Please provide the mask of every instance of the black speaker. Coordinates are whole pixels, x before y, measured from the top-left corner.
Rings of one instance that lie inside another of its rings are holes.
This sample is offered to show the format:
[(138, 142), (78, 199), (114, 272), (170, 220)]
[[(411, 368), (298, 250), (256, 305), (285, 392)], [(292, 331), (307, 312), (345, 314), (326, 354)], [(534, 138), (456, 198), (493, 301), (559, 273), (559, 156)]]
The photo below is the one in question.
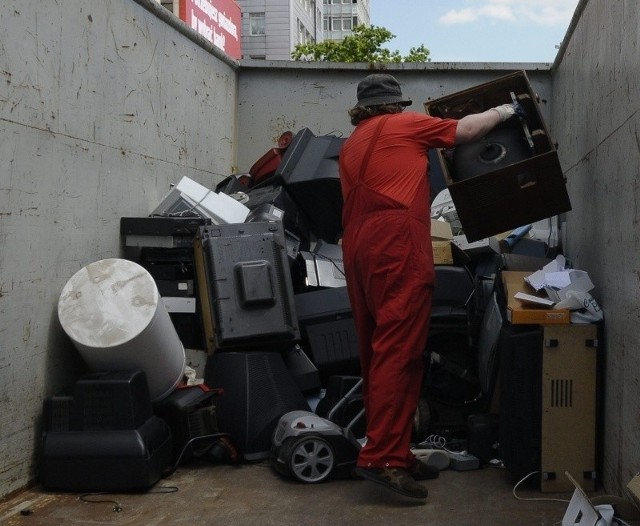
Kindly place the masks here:
[[(527, 140), (523, 126), (518, 119), (512, 119), (497, 126), (483, 137), (475, 142), (461, 145), (455, 148), (453, 156), (453, 170), (451, 175), (455, 181), (459, 181), (494, 171), (527, 159), (533, 156), (533, 150)], [(520, 185), (525, 183), (527, 177), (526, 173), (522, 173), (518, 175)]]
[(217, 399), (217, 416), (219, 431), (230, 434), (245, 460), (250, 461), (269, 458), (273, 432), (280, 417), (289, 411), (298, 410), (310, 410), (308, 403), (297, 385), (279, 352), (243, 351), (217, 351), (208, 357), (205, 369), (205, 383), (212, 388), (223, 388), (223, 395)]
[(462, 118), (468, 115), (481, 112), (516, 99), (524, 109), (525, 118), (515, 117), (496, 127), (482, 139), (471, 144), (460, 145), (453, 149), (436, 149), (435, 153), (467, 240), (472, 242), (569, 211), (571, 207), (564, 176), (557, 153), (555, 144), (547, 130), (536, 94), (530, 84), (525, 71), (519, 71), (471, 88), (425, 103), (425, 109), (429, 115), (444, 118)]

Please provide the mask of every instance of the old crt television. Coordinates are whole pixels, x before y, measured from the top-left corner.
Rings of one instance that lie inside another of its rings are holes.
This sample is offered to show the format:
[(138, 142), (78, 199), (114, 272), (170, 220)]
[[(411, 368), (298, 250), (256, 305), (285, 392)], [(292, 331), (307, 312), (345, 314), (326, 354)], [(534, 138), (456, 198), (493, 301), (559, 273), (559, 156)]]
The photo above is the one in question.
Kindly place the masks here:
[(212, 317), (213, 335), (216, 349), (258, 349), (285, 342), (297, 341), (300, 335), (293, 297), (293, 287), (290, 274), (285, 233), (281, 222), (255, 222), (202, 227), (199, 233), (201, 240), (206, 279), (208, 307)]
[[(310, 240), (310, 233), (306, 217), (303, 212), (288, 191), (289, 190), (282, 185), (265, 184), (251, 189), (247, 192), (249, 198), (245, 205), (251, 210), (244, 222), (251, 222), (256, 221), (256, 216), (259, 216), (265, 205), (272, 205), (282, 211), (282, 215), (281, 220), (284, 226), (285, 232), (289, 232), (299, 238), (303, 247), (308, 248)], [(276, 218), (270, 219), (264, 218), (264, 220), (277, 220)]]
[(337, 242), (341, 234), (342, 197), (339, 177), (338, 162), (340, 150), (345, 139), (331, 135), (317, 136), (305, 127), (295, 135), (274, 175), (280, 178), (289, 193), (307, 217), (310, 229), (316, 237), (331, 243)]

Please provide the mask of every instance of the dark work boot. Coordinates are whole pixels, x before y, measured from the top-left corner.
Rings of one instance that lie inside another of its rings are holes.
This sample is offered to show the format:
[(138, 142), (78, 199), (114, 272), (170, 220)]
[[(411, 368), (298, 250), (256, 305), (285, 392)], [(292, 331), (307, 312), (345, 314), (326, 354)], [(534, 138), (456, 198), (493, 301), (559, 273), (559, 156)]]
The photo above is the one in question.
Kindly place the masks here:
[(422, 499), (426, 499), (428, 494), (427, 488), (417, 483), (405, 469), (399, 468), (373, 468), (355, 467), (355, 473), (363, 478), (382, 485), (402, 495), (413, 498)]
[(426, 463), (421, 460), (416, 458), (412, 466), (408, 469), (408, 473), (411, 475), (414, 480), (419, 481), (425, 480), (434, 479), (439, 477), (440, 470), (435, 466)]

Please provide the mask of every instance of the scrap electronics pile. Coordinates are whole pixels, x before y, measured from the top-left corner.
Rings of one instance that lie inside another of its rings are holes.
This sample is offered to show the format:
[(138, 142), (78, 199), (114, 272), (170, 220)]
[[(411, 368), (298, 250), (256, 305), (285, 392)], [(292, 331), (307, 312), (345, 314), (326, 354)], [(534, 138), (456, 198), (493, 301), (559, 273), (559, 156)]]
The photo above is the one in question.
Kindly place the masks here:
[[(337, 161), (344, 139), (333, 135), (317, 136), (305, 127), (294, 134), (288, 131), (246, 174), (229, 176), (212, 191), (184, 176), (148, 217), (130, 217), (120, 220), (127, 260), (105, 260), (84, 270), (85, 279), (62, 292), (59, 309), (62, 325), (94, 372), (76, 385), (75, 393), (46, 401), (44, 481), (51, 489), (108, 490), (147, 487), (189, 455), (249, 461), (271, 457), (279, 471), (310, 483), (344, 472), (344, 467), (355, 460), (359, 444), (353, 439), (364, 435), (356, 336), (346, 289), (340, 242), (342, 202)], [(527, 113), (500, 126), (480, 143), (431, 153), (432, 187), (442, 186), (431, 208), (437, 269), (431, 331), (425, 357), (424, 392), (416, 418), (416, 444), (434, 433), (459, 441), (483, 463), (497, 457), (498, 425), (492, 394), (497, 373), (497, 349), (505, 323), (505, 306), (497, 273), (505, 266), (505, 255), (516, 256), (518, 246), (527, 248), (520, 255), (536, 260), (549, 256), (546, 243), (529, 238), (519, 228), (571, 209), (557, 158), (524, 71), (424, 105), (427, 114), (457, 118), (517, 99)], [(101, 303), (116, 290), (121, 298), (129, 280), (104, 269), (127, 265), (136, 279), (151, 279), (156, 289), (146, 294), (134, 290), (128, 305), (154, 305), (146, 321), (127, 313), (118, 330), (136, 335), (119, 340), (115, 330), (108, 340), (100, 329), (89, 342), (76, 302), (91, 296), (90, 287), (101, 287)], [(183, 386), (184, 348), (207, 350), (203, 385)], [(146, 398), (139, 373), (104, 373), (117, 369), (142, 369), (152, 392)], [(158, 359), (158, 351), (169, 346), (176, 359)], [(180, 345), (168, 344), (171, 330), (179, 336)], [(171, 324), (161, 322), (163, 309), (170, 315)], [(87, 466), (101, 477), (86, 477)], [(90, 445), (95, 439), (102, 442), (100, 451)], [(123, 362), (123, 350), (134, 358)], [(109, 350), (107, 359), (96, 358)]]

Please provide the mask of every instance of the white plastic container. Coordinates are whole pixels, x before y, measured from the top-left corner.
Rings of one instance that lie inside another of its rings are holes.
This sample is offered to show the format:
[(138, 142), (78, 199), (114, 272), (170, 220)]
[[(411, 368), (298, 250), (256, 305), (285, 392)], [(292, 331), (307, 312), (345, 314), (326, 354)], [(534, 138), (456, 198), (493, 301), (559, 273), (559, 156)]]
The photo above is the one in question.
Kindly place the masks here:
[(186, 359), (184, 349), (152, 277), (146, 269), (134, 262), (122, 259), (105, 259), (87, 265), (71, 277), (63, 289), (58, 304), (58, 316), (63, 329), (73, 342), (89, 368), (96, 372), (120, 370), (143, 370), (146, 374), (152, 401), (160, 400), (171, 393), (183, 377)]

